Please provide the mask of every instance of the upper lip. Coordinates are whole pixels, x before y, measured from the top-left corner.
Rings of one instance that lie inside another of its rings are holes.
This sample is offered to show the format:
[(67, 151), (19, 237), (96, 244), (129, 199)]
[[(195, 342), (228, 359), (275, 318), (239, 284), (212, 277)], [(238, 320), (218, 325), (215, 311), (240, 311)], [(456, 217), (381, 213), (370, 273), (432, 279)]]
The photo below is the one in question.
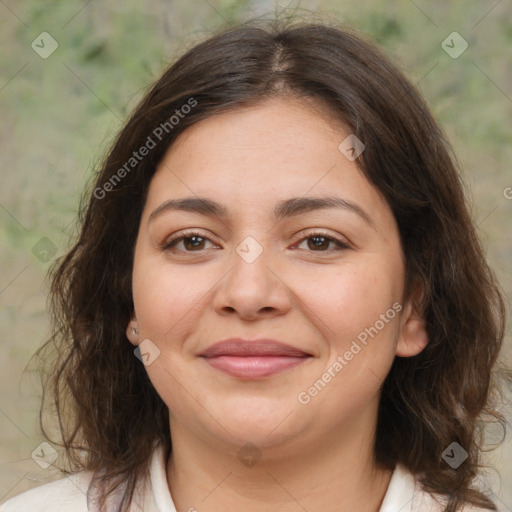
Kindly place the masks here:
[(258, 339), (250, 340), (239, 338), (234, 338), (223, 340), (213, 344), (199, 355), (206, 358), (222, 356), (243, 356), (247, 357), (254, 356), (272, 356), (276, 357), (280, 356), (297, 357), (301, 357), (310, 356), (311, 354), (285, 343), (270, 339)]

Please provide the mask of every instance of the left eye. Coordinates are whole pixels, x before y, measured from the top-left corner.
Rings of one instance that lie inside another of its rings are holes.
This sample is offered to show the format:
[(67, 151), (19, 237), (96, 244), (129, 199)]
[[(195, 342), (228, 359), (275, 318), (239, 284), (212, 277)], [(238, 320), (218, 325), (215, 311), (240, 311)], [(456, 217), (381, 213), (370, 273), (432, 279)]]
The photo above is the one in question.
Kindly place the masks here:
[(324, 233), (313, 233), (300, 240), (300, 244), (306, 242), (309, 249), (311, 249), (315, 252), (326, 252), (330, 244), (334, 244), (338, 248), (333, 250), (340, 250), (347, 249), (350, 247), (345, 243)]

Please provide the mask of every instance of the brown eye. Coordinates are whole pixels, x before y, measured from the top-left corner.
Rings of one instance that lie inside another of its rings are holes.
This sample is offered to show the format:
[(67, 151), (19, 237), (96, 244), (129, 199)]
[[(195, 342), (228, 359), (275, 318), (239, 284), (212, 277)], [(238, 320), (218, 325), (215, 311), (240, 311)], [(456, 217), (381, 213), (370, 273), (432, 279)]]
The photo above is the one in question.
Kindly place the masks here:
[(337, 247), (331, 250), (338, 251), (351, 248), (347, 244), (325, 233), (313, 233), (305, 237), (299, 243), (307, 242), (307, 248), (312, 251), (317, 252), (330, 252), (329, 247), (333, 244)]
[(328, 248), (331, 241), (327, 237), (319, 236), (316, 236), (308, 238), (308, 247), (314, 249), (326, 249)]
[(204, 245), (205, 239), (202, 237), (197, 236), (193, 236), (191, 237), (183, 237), (182, 240), (184, 244), (184, 247), (188, 250), (202, 249)]
[[(163, 250), (181, 251), (182, 250), (185, 252), (197, 252), (201, 251), (205, 249), (205, 243), (209, 242), (212, 243), (208, 238), (203, 236), (199, 233), (193, 232), (187, 232), (189, 233), (184, 233), (171, 239), (164, 243), (162, 247)], [(182, 248), (178, 248), (179, 244), (182, 244)]]

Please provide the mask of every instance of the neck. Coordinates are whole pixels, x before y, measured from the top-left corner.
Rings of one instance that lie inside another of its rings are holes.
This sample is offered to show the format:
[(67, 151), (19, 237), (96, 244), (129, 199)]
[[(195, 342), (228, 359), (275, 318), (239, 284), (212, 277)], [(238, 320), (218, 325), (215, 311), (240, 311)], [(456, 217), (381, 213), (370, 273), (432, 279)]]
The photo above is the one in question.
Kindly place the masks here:
[(219, 512), (227, 510), (295, 512), (299, 510), (321, 510), (325, 512), (378, 512), (388, 486), (392, 472), (376, 465), (373, 459), (373, 432), (369, 432), (354, 425), (339, 430), (331, 435), (297, 436), (270, 448), (254, 449), (253, 458), (244, 458), (245, 463), (236, 455), (242, 446), (197, 435), (176, 419), (171, 418), (171, 429), (173, 450), (167, 464), (167, 476), (170, 492), (178, 512), (193, 510), (208, 512)]

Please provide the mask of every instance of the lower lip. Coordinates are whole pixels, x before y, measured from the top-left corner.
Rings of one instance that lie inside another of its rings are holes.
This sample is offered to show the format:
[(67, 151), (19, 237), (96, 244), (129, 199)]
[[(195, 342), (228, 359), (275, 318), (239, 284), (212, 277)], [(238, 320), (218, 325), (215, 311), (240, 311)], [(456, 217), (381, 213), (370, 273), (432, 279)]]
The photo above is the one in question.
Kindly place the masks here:
[(205, 359), (208, 364), (216, 369), (238, 378), (254, 379), (263, 378), (300, 365), (310, 357), (271, 356), (218, 356)]

